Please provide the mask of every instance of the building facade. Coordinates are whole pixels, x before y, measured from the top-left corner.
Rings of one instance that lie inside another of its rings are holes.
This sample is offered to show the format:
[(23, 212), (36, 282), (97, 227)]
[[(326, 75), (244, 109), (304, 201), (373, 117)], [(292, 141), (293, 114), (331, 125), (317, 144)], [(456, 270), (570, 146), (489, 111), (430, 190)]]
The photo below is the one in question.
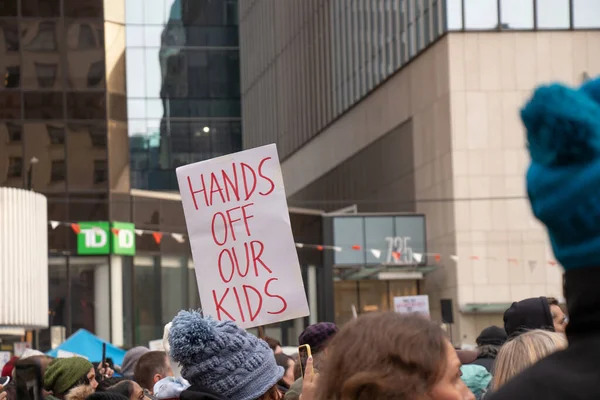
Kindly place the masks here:
[(129, 135), (131, 139), (131, 180), (133, 188), (149, 190), (178, 191), (174, 169), (180, 166), (241, 150), (241, 126), (237, 0), (127, 0), (125, 20), (126, 30), (127, 84), (127, 103)]
[[(480, 330), (491, 324), (502, 325), (502, 314), (512, 301), (534, 296), (562, 296), (562, 274), (552, 255), (543, 227), (533, 219), (527, 199), (524, 178), (528, 157), (518, 111), (536, 85), (553, 80), (578, 85), (587, 77), (600, 73), (600, 58), (595, 50), (600, 43), (599, 3), (589, 0), (321, 0), (302, 2), (275, 2), (264, 0), (240, 0), (240, 26), (244, 147), (277, 142), (290, 205), (332, 211), (355, 204), (360, 212), (402, 212), (426, 215), (427, 255), (436, 269), (417, 282), (418, 293), (428, 294), (433, 319), (441, 321), (441, 299), (453, 299), (455, 344), (473, 344)], [(334, 282), (336, 309), (348, 310), (357, 301), (358, 312), (393, 309), (390, 299), (359, 301), (370, 293), (381, 293), (390, 282), (341, 280)]]
[[(176, 184), (175, 167), (241, 149), (237, 2), (228, 0), (142, 0), (4, 0), (0, 6), (0, 154), (0, 186), (33, 189), (48, 198), (48, 223), (49, 329), (39, 333), (36, 344), (43, 350), (52, 347), (56, 334), (66, 337), (82, 327), (119, 346), (147, 345), (150, 340), (162, 338), (164, 325), (180, 310), (200, 307), (195, 274), (187, 241), (185, 223)], [(120, 222), (132, 223), (135, 228), (135, 253), (119, 255), (112, 243), (107, 250), (81, 250), (82, 227), (105, 222), (117, 236)]]

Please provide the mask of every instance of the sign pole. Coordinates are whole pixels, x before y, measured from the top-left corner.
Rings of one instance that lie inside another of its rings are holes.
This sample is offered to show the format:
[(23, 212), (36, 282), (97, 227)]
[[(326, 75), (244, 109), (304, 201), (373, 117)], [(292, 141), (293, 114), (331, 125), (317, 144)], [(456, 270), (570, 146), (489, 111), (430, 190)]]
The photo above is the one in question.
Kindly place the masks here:
[(259, 338), (264, 340), (266, 338), (264, 326), (263, 327), (262, 325), (258, 327), (258, 336)]

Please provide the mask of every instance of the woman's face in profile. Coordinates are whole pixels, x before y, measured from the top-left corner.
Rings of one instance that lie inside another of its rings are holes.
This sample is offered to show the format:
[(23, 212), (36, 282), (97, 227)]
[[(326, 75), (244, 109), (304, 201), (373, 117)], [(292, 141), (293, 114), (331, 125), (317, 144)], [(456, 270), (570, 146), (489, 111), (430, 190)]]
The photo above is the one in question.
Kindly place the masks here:
[(468, 388), (461, 378), (461, 363), (455, 350), (450, 342), (446, 342), (446, 366), (441, 379), (436, 384), (431, 391), (431, 400), (475, 400), (475, 396), (473, 394)]

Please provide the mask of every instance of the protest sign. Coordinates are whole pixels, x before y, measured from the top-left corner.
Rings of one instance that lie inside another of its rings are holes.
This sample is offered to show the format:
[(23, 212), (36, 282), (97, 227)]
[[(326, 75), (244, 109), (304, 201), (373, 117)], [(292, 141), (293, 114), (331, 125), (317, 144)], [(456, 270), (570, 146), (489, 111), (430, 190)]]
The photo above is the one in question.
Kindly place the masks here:
[(177, 175), (194, 263), (200, 297), (204, 313), (217, 319), (234, 321), (243, 329), (307, 316), (309, 311), (290, 223), (283, 182), (276, 146), (273, 144), (177, 168)]
[(395, 312), (403, 314), (417, 313), (422, 314), (428, 317), (430, 316), (429, 304), (429, 300), (427, 295), (419, 295), (417, 296), (408, 296), (394, 297), (394, 304)]
[(33, 348), (30, 342), (16, 342), (13, 344), (14, 352), (15, 356), (20, 357), (22, 356), (25, 351), (25, 350)]

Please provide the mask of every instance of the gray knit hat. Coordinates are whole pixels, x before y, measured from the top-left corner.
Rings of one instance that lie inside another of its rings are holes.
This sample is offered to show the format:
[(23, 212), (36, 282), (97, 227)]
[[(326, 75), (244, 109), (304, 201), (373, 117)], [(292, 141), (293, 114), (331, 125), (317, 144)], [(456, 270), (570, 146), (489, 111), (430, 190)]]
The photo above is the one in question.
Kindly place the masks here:
[(284, 369), (276, 364), (274, 356), (267, 343), (239, 328), (232, 321), (217, 321), (209, 317), (205, 318), (197, 311), (181, 311), (173, 320), (169, 334), (170, 354), (182, 367), (182, 376), (191, 383), (203, 386), (230, 400), (253, 400), (263, 395), (283, 377)]
[(121, 367), (121, 373), (125, 378), (129, 379), (133, 379), (134, 375), (134, 371), (137, 364), (140, 358), (145, 354), (151, 350), (143, 346), (139, 346), (133, 348), (126, 352)]

